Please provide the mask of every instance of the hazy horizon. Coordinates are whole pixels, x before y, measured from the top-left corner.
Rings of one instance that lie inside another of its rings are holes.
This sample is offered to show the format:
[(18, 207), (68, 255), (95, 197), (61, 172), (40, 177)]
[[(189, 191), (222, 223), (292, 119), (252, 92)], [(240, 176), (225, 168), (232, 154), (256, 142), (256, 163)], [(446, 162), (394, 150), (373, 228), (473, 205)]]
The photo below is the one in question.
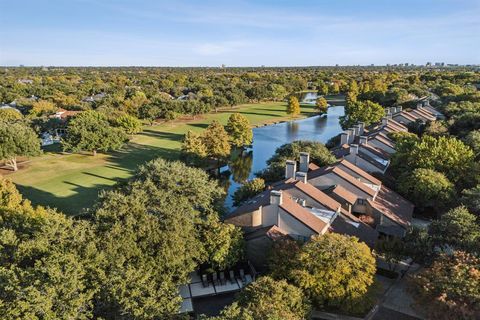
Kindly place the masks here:
[(398, 3), (379, 0), (358, 1), (354, 0), (333, 1), (233, 1), (225, 3), (220, 1), (177, 1), (173, 2), (141, 0), (137, 1), (90, 0), (52, 1), (17, 0), (19, 1), (0, 1), (0, 10), (4, 13), (0, 35), (0, 65), (8, 67), (23, 65), (27, 66), (96, 67), (106, 66), (183, 67), (217, 67), (224, 64), (228, 67), (261, 67), (330, 66), (381, 65), (407, 63), (424, 66), (426, 62), (443, 62), (447, 64), (480, 64), (480, 0), (408, 0)]

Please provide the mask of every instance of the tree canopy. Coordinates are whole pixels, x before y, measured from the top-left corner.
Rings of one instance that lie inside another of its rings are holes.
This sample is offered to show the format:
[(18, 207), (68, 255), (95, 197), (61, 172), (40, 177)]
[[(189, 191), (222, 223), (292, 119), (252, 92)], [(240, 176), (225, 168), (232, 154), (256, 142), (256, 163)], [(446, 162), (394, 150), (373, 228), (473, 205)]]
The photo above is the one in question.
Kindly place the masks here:
[(468, 253), (458, 251), (451, 255), (444, 254), (430, 266), (414, 277), (414, 286), (417, 297), (430, 318), (446, 320), (453, 319), (470, 319), (472, 320), (480, 318), (480, 259)]
[(126, 134), (122, 130), (111, 126), (104, 115), (93, 111), (87, 111), (79, 114), (69, 121), (67, 128), (67, 134), (62, 143), (64, 150), (76, 152), (83, 151), (91, 151), (95, 156), (97, 151), (104, 151), (102, 152), (118, 149), (125, 143), (127, 139)]
[(7, 166), (11, 167), (14, 171), (18, 171), (17, 161), (17, 157), (25, 157), (36, 156), (41, 153), (40, 146), (40, 140), (35, 132), (27, 125), (21, 122), (10, 122), (0, 121), (0, 160), (5, 160)]
[(229, 141), (229, 137), (227, 132), (224, 128), (218, 121), (214, 120), (207, 128), (203, 133), (203, 141), (206, 147), (207, 155), (214, 159), (222, 159), (226, 157), (230, 154), (231, 148)]
[(265, 275), (247, 286), (239, 295), (236, 302), (232, 305), (223, 310), (219, 317), (210, 318), (210, 320), (242, 320), (246, 319), (265, 320), (285, 319), (292, 320), (299, 320), (308, 318), (309, 306), (301, 290), (283, 280), (275, 280)]
[(455, 196), (455, 191), (454, 186), (443, 173), (440, 173), (430, 169), (417, 168), (410, 173), (400, 177), (398, 185), (398, 190), (414, 203), (417, 208), (424, 209), (427, 207), (431, 207), (440, 211), (449, 207), (452, 203)]
[(345, 109), (345, 116), (341, 117), (340, 122), (342, 128), (346, 129), (350, 127), (359, 122), (364, 122), (366, 126), (374, 123), (378, 123), (385, 114), (385, 110), (380, 104), (367, 100), (365, 101), (352, 101), (348, 103)]
[(253, 132), (249, 120), (244, 116), (238, 113), (233, 113), (229, 118), (227, 124), (225, 128), (230, 137), (231, 143), (236, 147), (241, 147), (246, 146), (251, 144), (253, 140)]
[(313, 238), (301, 248), (296, 266), (291, 272), (291, 277), (294, 283), (303, 290), (315, 305), (323, 307), (333, 307), (347, 309), (366, 294), (373, 283), (376, 269), (375, 259), (367, 245), (359, 242), (357, 238), (331, 233), (313, 237)]
[(291, 116), (291, 117), (295, 117), (299, 115), (300, 113), (300, 105), (297, 97), (291, 95), (288, 100), (287, 107), (287, 111), (286, 109), (287, 114)]

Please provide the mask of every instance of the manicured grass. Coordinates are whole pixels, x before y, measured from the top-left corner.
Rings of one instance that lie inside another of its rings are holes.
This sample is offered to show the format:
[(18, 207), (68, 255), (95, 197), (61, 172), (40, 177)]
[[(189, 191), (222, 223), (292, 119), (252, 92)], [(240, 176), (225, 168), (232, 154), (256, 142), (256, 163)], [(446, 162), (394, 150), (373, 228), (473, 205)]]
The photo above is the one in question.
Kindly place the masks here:
[[(57, 208), (67, 214), (76, 215), (84, 208), (91, 207), (101, 190), (112, 186), (130, 177), (139, 165), (154, 158), (177, 159), (184, 134), (189, 130), (200, 131), (207, 127), (215, 119), (225, 125), (231, 113), (238, 112), (246, 116), (251, 121), (252, 125), (257, 125), (289, 119), (285, 111), (286, 105), (282, 102), (248, 104), (239, 106), (232, 109), (206, 115), (194, 120), (180, 120), (173, 123), (168, 123), (151, 126), (145, 126), (143, 133), (135, 136), (128, 145), (120, 151), (107, 154), (99, 154), (95, 157), (88, 154), (63, 154), (56, 152), (46, 152), (43, 156), (35, 158), (24, 164), (18, 172), (6, 175), (16, 183), (22, 193), (34, 203)], [(314, 115), (315, 111), (313, 106), (302, 106), (302, 116)]]

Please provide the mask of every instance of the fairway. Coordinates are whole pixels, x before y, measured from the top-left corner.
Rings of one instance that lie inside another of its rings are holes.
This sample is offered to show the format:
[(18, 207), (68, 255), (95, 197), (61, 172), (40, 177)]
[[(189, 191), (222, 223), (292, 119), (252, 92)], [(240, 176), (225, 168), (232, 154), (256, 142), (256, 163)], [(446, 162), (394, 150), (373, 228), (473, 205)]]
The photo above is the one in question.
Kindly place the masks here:
[[(225, 124), (231, 114), (237, 112), (246, 116), (254, 126), (289, 119), (286, 113), (286, 104), (282, 102), (271, 102), (267, 103), (247, 104), (205, 115), (195, 120), (184, 120), (152, 126), (145, 126), (143, 132), (137, 135), (120, 151), (107, 154), (99, 154), (95, 157), (88, 154), (71, 154), (67, 155), (53, 152), (46, 152), (43, 156), (32, 159), (17, 172), (6, 175), (16, 183), (22, 194), (34, 203), (57, 208), (67, 214), (76, 215), (84, 208), (88, 208), (92, 206), (101, 190), (112, 186), (131, 176), (139, 165), (145, 162), (158, 157), (173, 160), (178, 158), (182, 139), (187, 130), (200, 131), (206, 128), (211, 121), (217, 120)], [(313, 106), (302, 106), (302, 117), (314, 115), (315, 111)]]

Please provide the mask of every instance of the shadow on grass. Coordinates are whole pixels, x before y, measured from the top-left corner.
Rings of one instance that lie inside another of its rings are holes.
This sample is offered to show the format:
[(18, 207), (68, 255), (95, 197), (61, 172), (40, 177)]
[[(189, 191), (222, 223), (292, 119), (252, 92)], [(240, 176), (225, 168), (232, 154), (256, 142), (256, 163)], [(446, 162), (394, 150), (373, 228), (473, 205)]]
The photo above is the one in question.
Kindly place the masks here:
[[(193, 127), (195, 127), (205, 129), (209, 126), (209, 123), (189, 123), (186, 125)], [(182, 137), (183, 139), (183, 136)]]
[[(66, 186), (72, 194), (65, 197), (61, 197), (52, 193), (41, 190), (31, 186), (17, 185), (20, 192), (35, 205), (39, 205), (46, 206), (57, 209), (65, 214), (74, 216), (80, 214), (84, 208), (91, 208), (96, 201), (98, 197), (99, 192), (113, 188), (120, 183), (124, 182), (133, 175), (139, 166), (147, 162), (156, 158), (163, 158), (167, 160), (177, 160), (180, 154), (180, 150), (174, 150), (160, 147), (148, 146), (132, 143), (130, 143), (120, 151), (110, 153), (105, 168), (123, 171), (121, 176), (108, 177), (88, 170), (82, 170), (79, 174), (60, 182), (68, 186)], [(105, 184), (105, 179), (111, 182)], [(93, 185), (90, 177), (94, 178)], [(87, 182), (90, 186), (84, 186)], [(98, 166), (94, 169), (98, 170)]]
[(144, 130), (143, 132), (138, 135), (141, 135), (148, 136), (157, 138), (175, 141), (180, 141), (182, 140), (184, 136), (183, 134), (179, 134), (167, 132), (161, 132), (153, 130)]

